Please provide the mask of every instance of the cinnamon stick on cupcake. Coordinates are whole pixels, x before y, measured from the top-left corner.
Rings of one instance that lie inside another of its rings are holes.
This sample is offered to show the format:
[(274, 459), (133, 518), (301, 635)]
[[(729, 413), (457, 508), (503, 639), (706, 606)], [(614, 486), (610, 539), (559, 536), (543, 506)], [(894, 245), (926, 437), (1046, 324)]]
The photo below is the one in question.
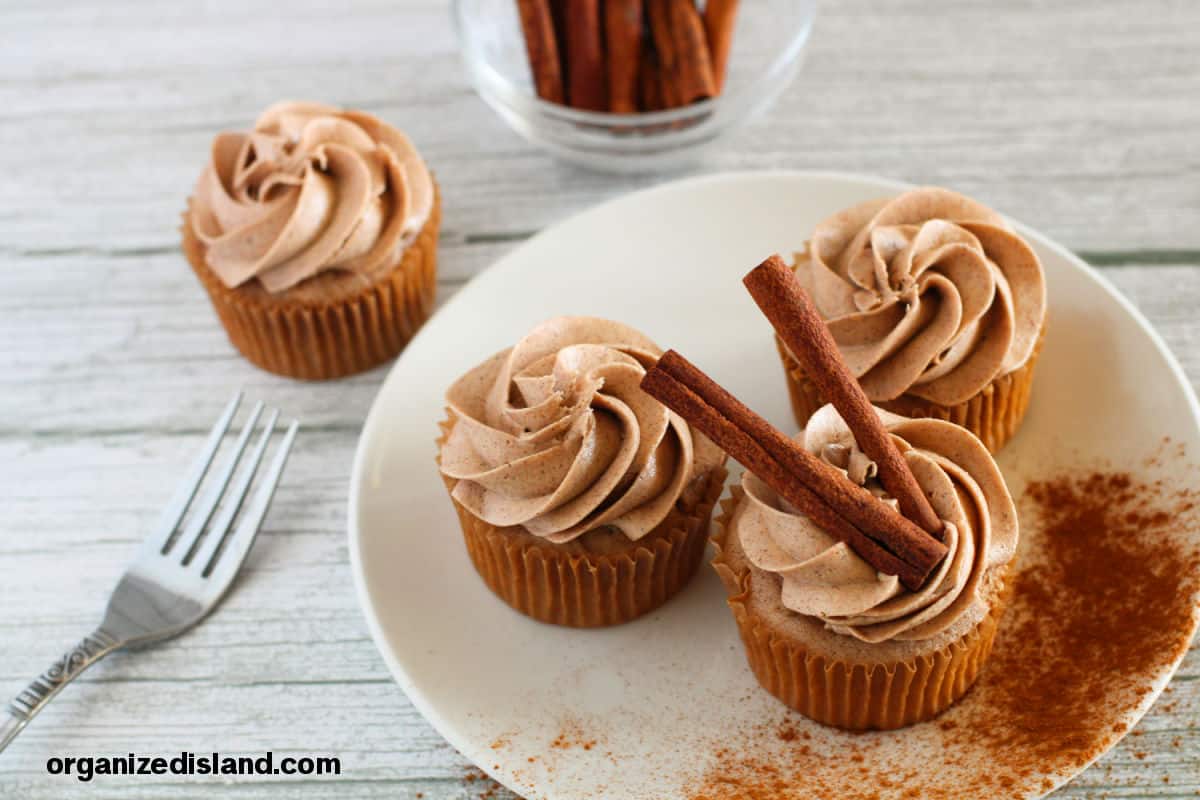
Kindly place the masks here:
[(773, 255), (748, 274), (743, 281), (758, 305), (793, 354), (799, 358), (807, 372), (855, 433), (863, 450), (877, 464), (880, 481), (899, 503), (902, 512), (930, 533), (940, 533), (939, 520), (885, 429), (879, 422), (863, 389), (847, 368), (828, 329), (794, 275), (778, 255)]
[(788, 705), (823, 723), (852, 729), (889, 729), (931, 718), (961, 697), (975, 680), (987, 656), (1007, 598), (1006, 575), (1018, 540), (1015, 508), (996, 465), (980, 441), (961, 427), (937, 420), (908, 420), (869, 406), (788, 267), (775, 256), (747, 275), (746, 285), (771, 317), (790, 320), (779, 331), (839, 403), (821, 408), (796, 442), (786, 438), (676, 353), (668, 352), (647, 375), (642, 385), (748, 468), (719, 521), (714, 566), (725, 584), (750, 665), (763, 686)]
[[(674, 350), (665, 353), (643, 379), (641, 388), (690, 422), (799, 509), (815, 519), (877, 569), (898, 576), (904, 585), (917, 590), (947, 553), (944, 545), (862, 488), (851, 483), (835, 469), (805, 451), (739, 401)], [(877, 418), (872, 424), (880, 428)]]
[(585, 110), (630, 113), (679, 107), (718, 95), (724, 86), (736, 20), (737, 0), (709, 0), (702, 13), (693, 0), (574, 0), (568, 3), (551, 0), (516, 0), (519, 17), (536, 93), (544, 100)]

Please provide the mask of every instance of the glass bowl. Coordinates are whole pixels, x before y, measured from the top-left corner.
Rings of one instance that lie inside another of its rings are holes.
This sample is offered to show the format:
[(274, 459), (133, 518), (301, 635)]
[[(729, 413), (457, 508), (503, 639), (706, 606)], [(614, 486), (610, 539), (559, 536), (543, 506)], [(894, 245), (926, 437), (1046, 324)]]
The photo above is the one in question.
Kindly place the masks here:
[(706, 147), (769, 108), (797, 74), (816, 12), (816, 0), (750, 0), (740, 3), (724, 89), (719, 96), (676, 109), (630, 114), (584, 111), (544, 101), (535, 95), (515, 0), (453, 0), (453, 14), (468, 75), (479, 95), (518, 133), (560, 158), (592, 168), (612, 172), (639, 172), (674, 168), (695, 160)]

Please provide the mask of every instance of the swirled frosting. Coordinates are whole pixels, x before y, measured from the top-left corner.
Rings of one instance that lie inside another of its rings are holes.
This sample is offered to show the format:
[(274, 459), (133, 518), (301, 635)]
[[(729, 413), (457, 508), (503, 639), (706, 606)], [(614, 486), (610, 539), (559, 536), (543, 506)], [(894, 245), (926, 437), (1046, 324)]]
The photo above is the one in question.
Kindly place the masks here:
[(1046, 290), (1039, 258), (999, 214), (965, 196), (940, 188), (918, 188), (894, 198), (868, 202), (843, 211), (820, 223), (797, 261), (796, 275), (813, 297), (845, 359), (871, 400), (882, 403), (907, 393), (945, 406), (968, 400), (997, 377), (1022, 367), (1033, 354), (1045, 316)]
[(434, 200), (432, 177), (415, 148), (403, 133), (370, 115), (315, 103), (283, 102), (266, 109), (249, 132), (222, 133), (212, 142), (211, 159), (198, 180), (191, 206), (190, 221), (205, 250), (205, 261), (225, 285), (234, 287), (256, 278), (268, 292), (279, 293), (324, 270), (338, 270), (366, 274), (391, 266), (429, 218)]
[[(982, 618), (980, 589), (985, 571), (1006, 564), (1014, 555), (1018, 537), (1018, 524), (1014, 504), (996, 464), (980, 441), (966, 430), (943, 420), (909, 419), (880, 410), (879, 415), (901, 448), (917, 480), (945, 525), (945, 540), (950, 552), (918, 592), (905, 589), (896, 577), (879, 573), (845, 544), (834, 539), (749, 472), (743, 474), (744, 497), (735, 512), (730, 533), (737, 536), (750, 564), (781, 577), (783, 606), (793, 612), (817, 618), (834, 632), (868, 642), (919, 640), (934, 637), (966, 613)], [(848, 477), (894, 505), (875, 478), (875, 465), (858, 448), (850, 431), (831, 405), (818, 409), (801, 435), (802, 446), (847, 473)]]
[(440, 470), (457, 481), (452, 496), (474, 515), (496, 526), (519, 526), (554, 543), (566, 543), (589, 531), (610, 525), (635, 542), (661, 523), (688, 484), (724, 460), (721, 451), (680, 417), (641, 390), (640, 380), (662, 351), (648, 338), (621, 323), (586, 317), (557, 317), (540, 324), (513, 347), (495, 355), (456, 381), (446, 395), (454, 423), (441, 449)]

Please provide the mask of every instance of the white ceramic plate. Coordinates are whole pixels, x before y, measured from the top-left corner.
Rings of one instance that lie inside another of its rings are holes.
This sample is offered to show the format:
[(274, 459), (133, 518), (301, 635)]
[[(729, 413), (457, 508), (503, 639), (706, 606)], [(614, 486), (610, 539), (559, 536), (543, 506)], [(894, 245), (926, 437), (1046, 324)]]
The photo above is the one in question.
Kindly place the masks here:
[[(594, 632), (544, 626), (518, 615), (489, 593), (472, 569), (433, 459), (444, 391), (454, 378), (553, 314), (591, 314), (625, 321), (697, 361), (742, 399), (786, 430), (794, 430), (769, 327), (739, 283), (741, 276), (768, 254), (796, 250), (816, 222), (838, 209), (904, 188), (894, 183), (856, 176), (782, 172), (718, 175), (673, 183), (617, 199), (557, 225), (523, 244), (468, 285), (431, 320), (395, 365), (373, 405), (359, 442), (350, 492), (349, 541), (356, 586), (373, 637), (401, 688), (447, 741), (496, 779), (531, 800), (581, 800), (585, 798), (687, 798), (702, 773), (728, 758), (770, 757), (775, 737), (745, 736), (748, 726), (789, 719), (783, 707), (759, 688), (748, 669), (719, 582), (706, 566), (683, 593), (658, 611), (629, 625)], [(1040, 235), (1024, 229), (1045, 263), (1052, 319), (1028, 418), (1001, 460), (1016, 495), (1024, 478), (1015, 464), (1053, 465), (1069, 449), (1073, 458), (1139, 459), (1165, 435), (1200, 453), (1200, 409), (1178, 365), (1140, 314), (1079, 259)], [(894, 734), (872, 735), (873, 760), (894, 764), (897, 775), (941, 757), (942, 740), (929, 724)], [(830, 759), (843, 758), (863, 740), (792, 718), (812, 749)], [(1038, 797), (1082, 768), (1035, 771), (1008, 788), (1007, 796)], [(1174, 661), (1143, 677), (1153, 690), (1127, 715), (1130, 724), (1148, 709), (1178, 664)], [(713, 742), (724, 735), (733, 751), (721, 754)], [(836, 795), (848, 796), (867, 787), (847, 785)], [(875, 788), (886, 798), (904, 788)]]

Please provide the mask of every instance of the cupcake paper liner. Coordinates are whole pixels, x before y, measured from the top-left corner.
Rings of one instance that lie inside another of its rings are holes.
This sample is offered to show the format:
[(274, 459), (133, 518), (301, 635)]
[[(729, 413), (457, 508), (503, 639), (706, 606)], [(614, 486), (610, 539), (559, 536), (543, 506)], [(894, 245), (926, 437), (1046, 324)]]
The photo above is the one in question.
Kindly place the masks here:
[(849, 730), (890, 730), (932, 719), (961, 698), (974, 683), (989, 655), (1008, 596), (1007, 588), (1000, 592), (987, 615), (965, 635), (932, 653), (903, 662), (871, 664), (849, 663), (808, 648), (794, 638), (776, 630), (756, 614), (747, 601), (753, 576), (749, 569), (736, 570), (725, 561), (723, 548), (734, 510), (745, 492), (734, 486), (731, 498), (723, 501), (714, 542), (717, 554), (712, 563), (727, 588), (728, 598), (750, 666), (761, 686), (788, 706), (820, 723)]
[[(967, 429), (976, 435), (992, 453), (996, 452), (1016, 433), (1028, 408), (1036, 363), (1044, 340), (1045, 330), (1044, 324), (1038, 342), (1028, 361), (1014, 372), (998, 377), (967, 401), (951, 406), (945, 406), (908, 394), (895, 399), (874, 404), (889, 411), (912, 418), (934, 418), (951, 422)], [(785, 371), (791, 405), (797, 422), (802, 428), (815, 411), (827, 403), (817, 388), (777, 336), (776, 343)]]
[[(451, 497), (459, 518), (468, 554), (477, 572), (492, 591), (514, 609), (541, 622), (579, 628), (600, 627), (625, 623), (656, 609), (680, 591), (696, 573), (706, 550), (711, 515), (728, 472), (720, 465), (707, 474), (704, 487), (690, 503), (679, 502), (662, 523), (622, 552), (606, 554), (572, 552), (527, 533), (520, 527), (498, 527), (478, 518)], [(441, 424), (442, 434), (437, 443), (439, 450), (454, 423), (453, 415)], [(452, 492), (458, 481), (443, 476), (448, 492)]]
[(185, 215), (182, 249), (207, 292), (232, 344), (251, 362), (268, 371), (289, 377), (314, 380), (339, 378), (373, 368), (398, 355), (433, 311), (436, 291), (437, 247), (442, 205), (438, 193), (429, 219), (392, 269), (351, 296), (329, 302), (290, 301), (286, 293), (267, 299), (225, 286), (204, 260), (204, 248)]

